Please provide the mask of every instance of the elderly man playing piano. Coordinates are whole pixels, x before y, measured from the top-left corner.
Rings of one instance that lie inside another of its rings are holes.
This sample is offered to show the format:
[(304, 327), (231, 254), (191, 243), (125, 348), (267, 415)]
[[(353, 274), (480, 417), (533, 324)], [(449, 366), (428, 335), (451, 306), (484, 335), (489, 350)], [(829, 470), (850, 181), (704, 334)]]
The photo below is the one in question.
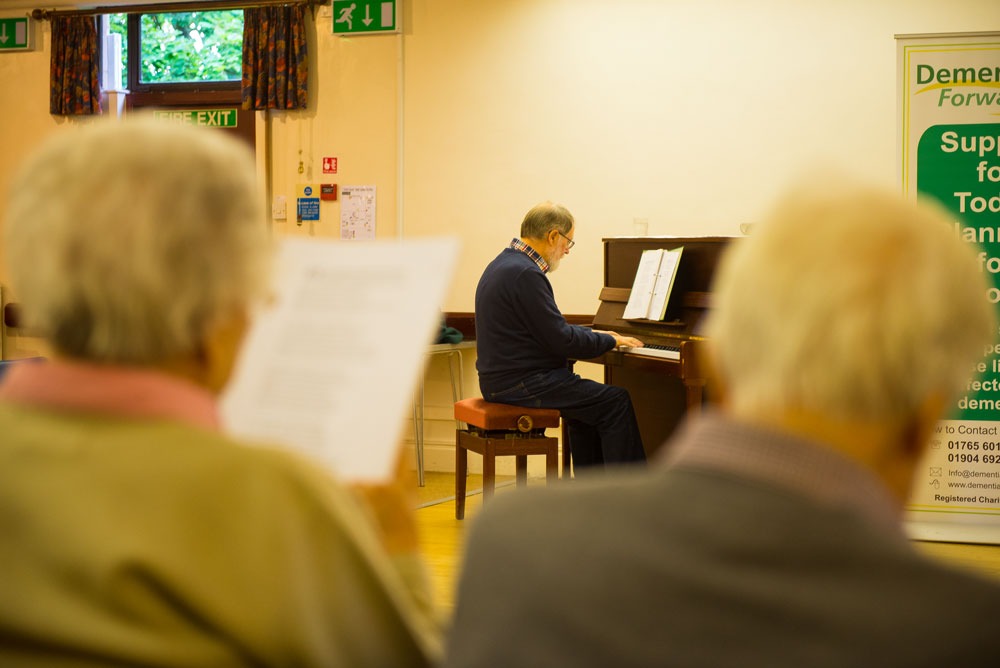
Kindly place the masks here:
[(507, 666), (642, 667), (647, 666), (812, 668), (934, 666), (991, 667), (1000, 664), (1000, 585), (925, 558), (908, 543), (900, 518), (937, 420), (953, 405), (996, 332), (993, 308), (986, 299), (987, 282), (970, 248), (953, 233), (948, 216), (897, 196), (825, 178), (787, 198), (748, 238), (732, 242), (717, 273), (707, 338), (719, 381), (719, 406), (695, 415), (673, 436), (664, 458), (639, 471), (621, 471), (574, 484), (501, 496), (477, 519), (469, 536), (445, 667)]
[(568, 368), (568, 360), (595, 358), (618, 346), (642, 347), (642, 341), (613, 332), (599, 331), (567, 323), (556, 304), (547, 273), (555, 270), (574, 245), (575, 221), (567, 208), (547, 201), (532, 208), (522, 222), (520, 233), (486, 268), (477, 287), (475, 307), (479, 384), (484, 399), (497, 403), (559, 409), (565, 423), (575, 470), (587, 467), (645, 461), (645, 454), (630, 397), (626, 389), (583, 379)]

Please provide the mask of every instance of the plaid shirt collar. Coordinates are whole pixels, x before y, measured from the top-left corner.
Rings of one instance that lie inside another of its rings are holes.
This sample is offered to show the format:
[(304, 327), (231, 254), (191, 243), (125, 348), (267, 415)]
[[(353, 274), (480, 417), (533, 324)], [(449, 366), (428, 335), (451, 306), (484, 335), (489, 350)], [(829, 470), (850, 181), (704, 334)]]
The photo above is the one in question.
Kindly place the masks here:
[(533, 248), (518, 238), (513, 238), (510, 244), (509, 248), (522, 252), (529, 256), (544, 273), (548, 272), (550, 267), (548, 262)]

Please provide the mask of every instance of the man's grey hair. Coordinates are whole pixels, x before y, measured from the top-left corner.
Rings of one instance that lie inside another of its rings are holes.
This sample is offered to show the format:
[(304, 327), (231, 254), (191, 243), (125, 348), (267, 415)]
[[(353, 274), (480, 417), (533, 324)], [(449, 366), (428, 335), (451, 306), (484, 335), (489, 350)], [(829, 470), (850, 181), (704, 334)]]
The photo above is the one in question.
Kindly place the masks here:
[(564, 206), (550, 202), (544, 202), (535, 206), (526, 213), (521, 225), (520, 234), (521, 238), (540, 239), (545, 238), (551, 230), (555, 229), (564, 234), (568, 234), (574, 226), (574, 219), (572, 215)]
[(748, 238), (733, 241), (717, 272), (713, 308), (707, 332), (717, 366), (735, 413), (745, 415), (797, 407), (846, 418), (877, 419), (906, 418), (934, 392), (951, 399), (962, 389), (996, 333), (995, 313), (987, 298), (988, 283), (977, 263), (974, 249), (957, 237), (947, 216), (938, 207), (866, 187), (828, 181), (792, 192)]
[(215, 319), (233, 310), (249, 307), (264, 294), (268, 281), (270, 246), (250, 148), (216, 130), (187, 127), (142, 115), (124, 120), (102, 120), (67, 130), (50, 139), (26, 163), (12, 182), (5, 222), (5, 252), (14, 294), (22, 305), (29, 326), (37, 328), (58, 353), (93, 361), (145, 365), (194, 351)]

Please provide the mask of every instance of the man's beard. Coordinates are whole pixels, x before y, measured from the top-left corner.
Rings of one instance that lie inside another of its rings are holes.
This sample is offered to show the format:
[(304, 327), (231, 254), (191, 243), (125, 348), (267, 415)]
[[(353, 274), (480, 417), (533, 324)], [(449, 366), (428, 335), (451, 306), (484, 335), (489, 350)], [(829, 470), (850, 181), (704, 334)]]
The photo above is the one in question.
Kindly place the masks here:
[(550, 257), (545, 259), (549, 266), (548, 273), (551, 273), (557, 270), (562, 258), (559, 256), (558, 251), (554, 251)]

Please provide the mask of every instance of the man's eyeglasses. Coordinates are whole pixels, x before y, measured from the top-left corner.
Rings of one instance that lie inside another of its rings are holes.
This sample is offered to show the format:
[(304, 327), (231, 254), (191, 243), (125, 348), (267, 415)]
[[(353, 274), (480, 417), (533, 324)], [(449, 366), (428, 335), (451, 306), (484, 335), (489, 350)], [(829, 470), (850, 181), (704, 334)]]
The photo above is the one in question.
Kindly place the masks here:
[(575, 245), (575, 241), (571, 239), (561, 232), (557, 230), (556, 230), (558, 234), (567, 240), (567, 250), (568, 250), (572, 249)]

